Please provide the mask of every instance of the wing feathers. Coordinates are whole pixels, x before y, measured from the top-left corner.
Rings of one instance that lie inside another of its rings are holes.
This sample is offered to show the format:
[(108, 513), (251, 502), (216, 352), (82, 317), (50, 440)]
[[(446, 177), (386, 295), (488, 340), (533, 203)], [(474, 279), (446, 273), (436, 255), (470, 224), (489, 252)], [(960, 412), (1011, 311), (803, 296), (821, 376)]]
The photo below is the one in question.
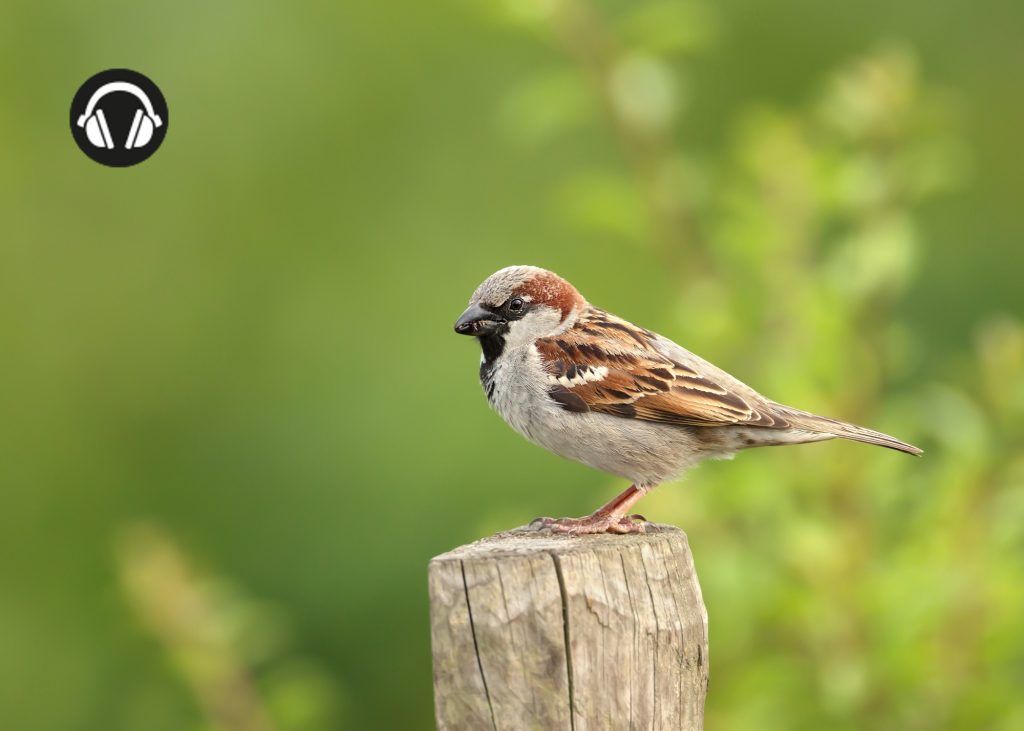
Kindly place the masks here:
[(565, 410), (580, 413), (585, 413), (590, 410), (588, 404), (580, 395), (575, 393), (567, 387), (562, 385), (550, 386), (548, 390), (548, 396), (561, 405)]
[[(777, 414), (771, 414), (768, 401), (756, 396), (753, 391), (742, 395), (702, 373), (698, 369), (659, 352), (655, 347), (658, 336), (601, 311), (593, 310), (584, 314), (575, 327), (555, 338), (537, 341), (537, 348), (553, 386), (558, 386), (585, 403), (589, 411), (670, 424), (698, 426), (717, 426), (735, 424), (784, 427), (787, 423)], [(559, 389), (552, 397), (566, 409), (579, 410), (579, 402)]]
[(601, 413), (666, 424), (705, 427), (740, 425), (784, 430), (797, 429), (879, 445), (917, 455), (922, 450), (885, 434), (774, 403), (723, 371), (666, 339), (595, 308), (583, 312), (574, 327), (556, 337), (537, 341), (536, 347), (550, 381), (549, 396), (568, 411)]

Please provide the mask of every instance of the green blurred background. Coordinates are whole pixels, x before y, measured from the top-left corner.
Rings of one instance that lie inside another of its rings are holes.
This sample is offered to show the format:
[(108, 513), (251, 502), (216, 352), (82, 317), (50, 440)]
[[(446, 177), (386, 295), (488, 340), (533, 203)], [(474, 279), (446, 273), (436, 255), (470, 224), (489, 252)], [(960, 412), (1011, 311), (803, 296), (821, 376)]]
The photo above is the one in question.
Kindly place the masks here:
[[(709, 729), (1024, 729), (1024, 314), (1020, 50), (1024, 5), (993, 0), (932, 2), (477, 0), (361, 2), (8, 2), (0, 9), (0, 496), (0, 726), (18, 731), (427, 729), (433, 727), (425, 565), (433, 554), (536, 516), (585, 514), (625, 485), (527, 444), (488, 410), (477, 382), (477, 346), (450, 331), (474, 286), (497, 267), (525, 262), (558, 270), (598, 304), (674, 338), (781, 401), (884, 429), (926, 448), (923, 460), (842, 442), (746, 453), (733, 462), (709, 464), (644, 500), (643, 513), (688, 531), (709, 609), (712, 677), (706, 718)], [(105, 169), (78, 152), (67, 129), (68, 105), (79, 84), (96, 71), (122, 65), (142, 71), (159, 83), (170, 105), (170, 132), (156, 156), (134, 169)]]

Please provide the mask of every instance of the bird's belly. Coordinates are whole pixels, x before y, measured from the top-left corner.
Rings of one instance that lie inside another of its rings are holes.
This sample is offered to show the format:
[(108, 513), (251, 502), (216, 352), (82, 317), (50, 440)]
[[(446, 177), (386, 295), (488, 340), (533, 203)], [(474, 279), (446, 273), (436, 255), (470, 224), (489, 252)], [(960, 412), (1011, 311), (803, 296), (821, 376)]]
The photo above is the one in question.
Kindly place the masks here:
[(512, 379), (504, 378), (499, 371), (495, 376), (492, 389), (485, 384), (491, 404), (510, 426), (531, 441), (558, 455), (640, 484), (654, 485), (677, 477), (707, 454), (701, 454), (700, 445), (689, 428), (668, 426), (603, 414), (569, 412), (549, 398), (544, 391), (535, 391)]
[(604, 414), (564, 412), (559, 416), (567, 428), (548, 428), (536, 441), (555, 453), (640, 484), (653, 485), (676, 478), (702, 458), (690, 428), (668, 427)]

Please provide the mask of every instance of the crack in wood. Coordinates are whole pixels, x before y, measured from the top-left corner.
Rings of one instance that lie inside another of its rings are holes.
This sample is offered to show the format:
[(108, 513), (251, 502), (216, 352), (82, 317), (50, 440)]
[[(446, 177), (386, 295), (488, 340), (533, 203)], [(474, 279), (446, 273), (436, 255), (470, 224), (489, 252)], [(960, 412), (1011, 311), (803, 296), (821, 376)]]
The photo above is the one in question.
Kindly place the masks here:
[(498, 731), (494, 710), (488, 685), (481, 658), (474, 620), (472, 610), (472, 605), (469, 594), (468, 583), (466, 579), (465, 566), (465, 562), (460, 561), (460, 565), (463, 581), (463, 586), (465, 593), (470, 629), (473, 641), (474, 650), (489, 710), (490, 710), (491, 720), (494, 731)]
[(571, 731), (575, 731), (575, 708), (573, 662), (572, 657), (568, 597), (561, 562), (558, 556), (553, 553), (548, 553), (553, 560), (561, 598), (566, 663), (568, 678), (568, 692), (570, 727)]

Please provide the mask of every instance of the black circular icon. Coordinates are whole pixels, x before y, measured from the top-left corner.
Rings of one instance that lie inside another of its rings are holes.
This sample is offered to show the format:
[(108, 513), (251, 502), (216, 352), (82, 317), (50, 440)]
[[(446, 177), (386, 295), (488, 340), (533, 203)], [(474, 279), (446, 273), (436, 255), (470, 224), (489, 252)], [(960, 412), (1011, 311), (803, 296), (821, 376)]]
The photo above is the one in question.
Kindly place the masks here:
[(83, 83), (75, 95), (70, 109), (70, 123), (73, 136), (80, 149), (94, 161), (113, 167), (125, 167), (135, 165), (149, 158), (161, 145), (166, 135), (168, 126), (168, 111), (166, 102), (159, 88), (143, 74), (127, 69), (109, 69), (96, 74)]

